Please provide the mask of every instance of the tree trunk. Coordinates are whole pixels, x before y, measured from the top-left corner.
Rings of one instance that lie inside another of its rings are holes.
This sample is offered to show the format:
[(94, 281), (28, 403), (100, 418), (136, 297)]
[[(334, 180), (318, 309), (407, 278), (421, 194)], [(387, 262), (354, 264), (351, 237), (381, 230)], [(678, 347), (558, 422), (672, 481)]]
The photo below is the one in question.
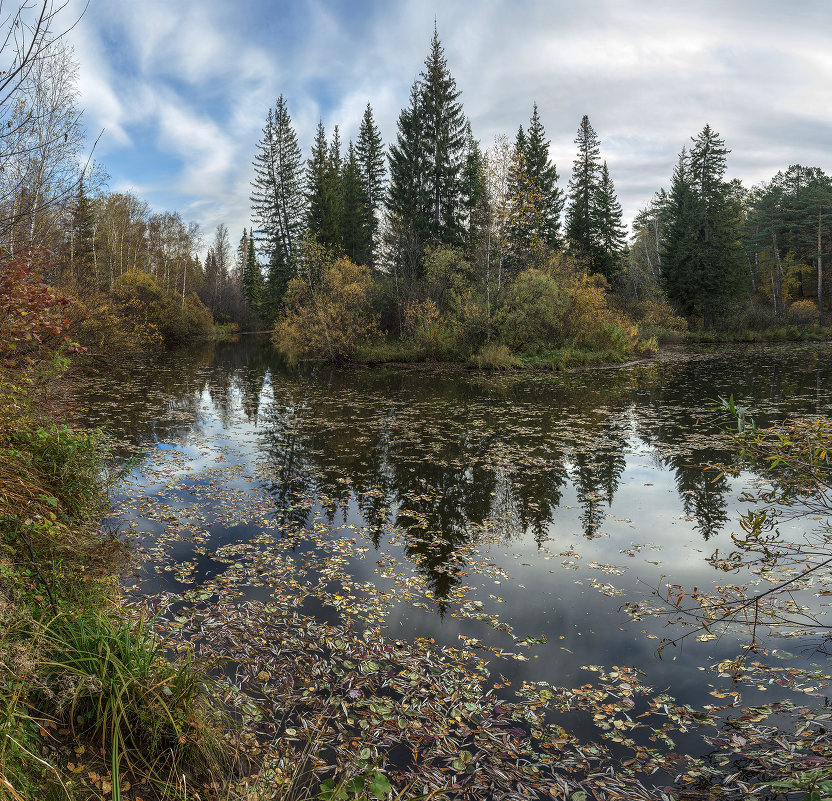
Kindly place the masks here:
[(782, 267), (775, 232), (772, 228), (772, 241), (776, 264), (776, 275), (775, 314), (783, 314), (782, 287)]
[(819, 203), (818, 212), (817, 245), (817, 294), (819, 317), (819, 322), (821, 326), (825, 325), (823, 306), (823, 297), (822, 293), (823, 279), (823, 274), (822, 255), (821, 251), (822, 245), (822, 207)]

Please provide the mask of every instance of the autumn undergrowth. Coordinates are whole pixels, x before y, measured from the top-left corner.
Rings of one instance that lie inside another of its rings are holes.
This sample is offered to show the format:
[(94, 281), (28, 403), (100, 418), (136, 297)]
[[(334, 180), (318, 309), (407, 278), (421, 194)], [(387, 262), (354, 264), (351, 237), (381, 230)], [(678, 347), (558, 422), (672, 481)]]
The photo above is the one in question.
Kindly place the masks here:
[(51, 422), (43, 404), (45, 381), (31, 366), (14, 370), (0, 368), (0, 699), (0, 800), (121, 798), (128, 787), (140, 785), (146, 798), (188, 798), (187, 783), (220, 789), (226, 784), (231, 756), (229, 720), (222, 719), (220, 695), (203, 668), (186, 655), (170, 659), (145, 620), (129, 620), (116, 603), (116, 574), (129, 562), (127, 547), (115, 534), (102, 532), (98, 523), (107, 506), (111, 473), (105, 468), (110, 446), (102, 433), (77, 430)]

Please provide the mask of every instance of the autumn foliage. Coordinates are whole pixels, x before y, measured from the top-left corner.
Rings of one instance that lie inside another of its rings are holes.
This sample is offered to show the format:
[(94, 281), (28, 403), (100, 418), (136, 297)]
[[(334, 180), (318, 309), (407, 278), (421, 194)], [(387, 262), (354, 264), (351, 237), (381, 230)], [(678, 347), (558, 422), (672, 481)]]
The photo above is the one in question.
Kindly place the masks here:
[(324, 263), (319, 271), (309, 271), (304, 278), (294, 278), (289, 282), (285, 298), (286, 311), (273, 333), (273, 343), (291, 362), (302, 358), (324, 358), (335, 362), (354, 356), (359, 345), (374, 333), (376, 326), (369, 302), (372, 280), (369, 268), (354, 264), (344, 256), (331, 263)]
[(89, 293), (77, 302), (71, 330), (79, 340), (99, 348), (109, 350), (142, 349), (154, 349), (169, 345), (180, 345), (192, 340), (211, 336), (213, 320), (209, 311), (194, 292), (183, 298), (175, 292), (164, 289), (159, 280), (152, 274), (131, 270), (115, 280), (111, 293)]
[(44, 282), (45, 258), (41, 253), (26, 252), (0, 264), (0, 363), (7, 368), (21, 367), (56, 350), (66, 341), (67, 317), (66, 313), (71, 301), (56, 292)]

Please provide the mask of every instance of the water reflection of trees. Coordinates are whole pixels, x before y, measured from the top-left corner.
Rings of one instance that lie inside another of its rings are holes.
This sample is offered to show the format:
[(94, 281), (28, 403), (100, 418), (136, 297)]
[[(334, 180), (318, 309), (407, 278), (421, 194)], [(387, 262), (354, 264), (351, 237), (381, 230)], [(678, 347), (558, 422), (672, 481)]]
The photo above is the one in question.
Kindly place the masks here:
[[(437, 598), (446, 595), (457, 582), (462, 548), (485, 530), (507, 539), (530, 531), (540, 544), (545, 540), (569, 476), (569, 462), (578, 465), (575, 481), (588, 520), (601, 505), (610, 505), (624, 469), (627, 430), (618, 422), (603, 422), (607, 412), (585, 414), (584, 404), (593, 398), (585, 385), (573, 389), (562, 385), (542, 385), (530, 398), (528, 384), (507, 385), (498, 393), (485, 393), (463, 377), (431, 373), (429, 381), (400, 372), (321, 372), (301, 377), (274, 378), (275, 399), (265, 419), (270, 468), (270, 490), (282, 515), (286, 513), (295, 496), (354, 499), (377, 546), (383, 533), (396, 527), (405, 533), (405, 556), (422, 568)], [(601, 409), (617, 389), (607, 382), (592, 408)], [(618, 401), (625, 405), (628, 380), (618, 382)], [(302, 406), (296, 396), (300, 384), (304, 391)]]
[(729, 456), (712, 444), (721, 424), (707, 409), (707, 398), (732, 394), (762, 411), (761, 422), (786, 400), (791, 414), (822, 412), (832, 372), (832, 358), (816, 352), (802, 361), (792, 350), (752, 352), (739, 364), (716, 353), (635, 368), (580, 373), (565, 377), (493, 377), (435, 371), (314, 369), (289, 375), (274, 362), (268, 343), (251, 340), (172, 355), (142, 367), (128, 366), (90, 386), (88, 404), (114, 413), (114, 433), (137, 441), (149, 438), (172, 441), (203, 427), (202, 405), (208, 397), (225, 427), (243, 418), (261, 429), (269, 469), (261, 480), (273, 499), (279, 525), (299, 531), (309, 524), (310, 497), (318, 498), (333, 525), (356, 508), (376, 546), (392, 527), (403, 530), (406, 556), (421, 567), (439, 598), (456, 584), (460, 549), (485, 530), (506, 540), (530, 532), (539, 544), (547, 539), (567, 484), (574, 485), (584, 535), (597, 533), (616, 494), (634, 438), (651, 446), (661, 467), (673, 472), (682, 506), (706, 539), (726, 524), (729, 484), (701, 468)]

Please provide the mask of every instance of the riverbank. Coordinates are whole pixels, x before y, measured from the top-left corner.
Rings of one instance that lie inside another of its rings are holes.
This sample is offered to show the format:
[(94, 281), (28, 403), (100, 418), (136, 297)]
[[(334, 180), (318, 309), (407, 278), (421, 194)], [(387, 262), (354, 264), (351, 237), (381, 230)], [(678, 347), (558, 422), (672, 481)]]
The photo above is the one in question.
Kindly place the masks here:
[(129, 616), (119, 602), (118, 576), (133, 559), (129, 547), (115, 531), (101, 530), (100, 519), (109, 507), (108, 489), (118, 477), (110, 466), (110, 441), (102, 432), (71, 428), (60, 422), (65, 410), (52, 404), (57, 376), (31, 364), (25, 368), (0, 370), (0, 607), (0, 799), (73, 801), (92, 797), (133, 798), (185, 798), (185, 787), (227, 787), (234, 751), (226, 705), (206, 672), (186, 653), (171, 657), (146, 618)]
[[(358, 347), (353, 355), (337, 360), (339, 364), (376, 367), (387, 366), (407, 368), (452, 367), (490, 372), (511, 371), (562, 372), (577, 368), (598, 367), (613, 367), (648, 360), (660, 352), (691, 346), (710, 345), (832, 342), (832, 327), (792, 325), (758, 330), (725, 331), (713, 330), (675, 331), (650, 329), (644, 337), (638, 337), (617, 347), (611, 346), (597, 348), (568, 344), (558, 347), (542, 347), (532, 352), (515, 352), (504, 345), (495, 343), (472, 352), (451, 348), (428, 347), (415, 341), (388, 338)], [(310, 356), (296, 361), (326, 363), (330, 360), (322, 356)], [(230, 341), (223, 331), (217, 341)]]

